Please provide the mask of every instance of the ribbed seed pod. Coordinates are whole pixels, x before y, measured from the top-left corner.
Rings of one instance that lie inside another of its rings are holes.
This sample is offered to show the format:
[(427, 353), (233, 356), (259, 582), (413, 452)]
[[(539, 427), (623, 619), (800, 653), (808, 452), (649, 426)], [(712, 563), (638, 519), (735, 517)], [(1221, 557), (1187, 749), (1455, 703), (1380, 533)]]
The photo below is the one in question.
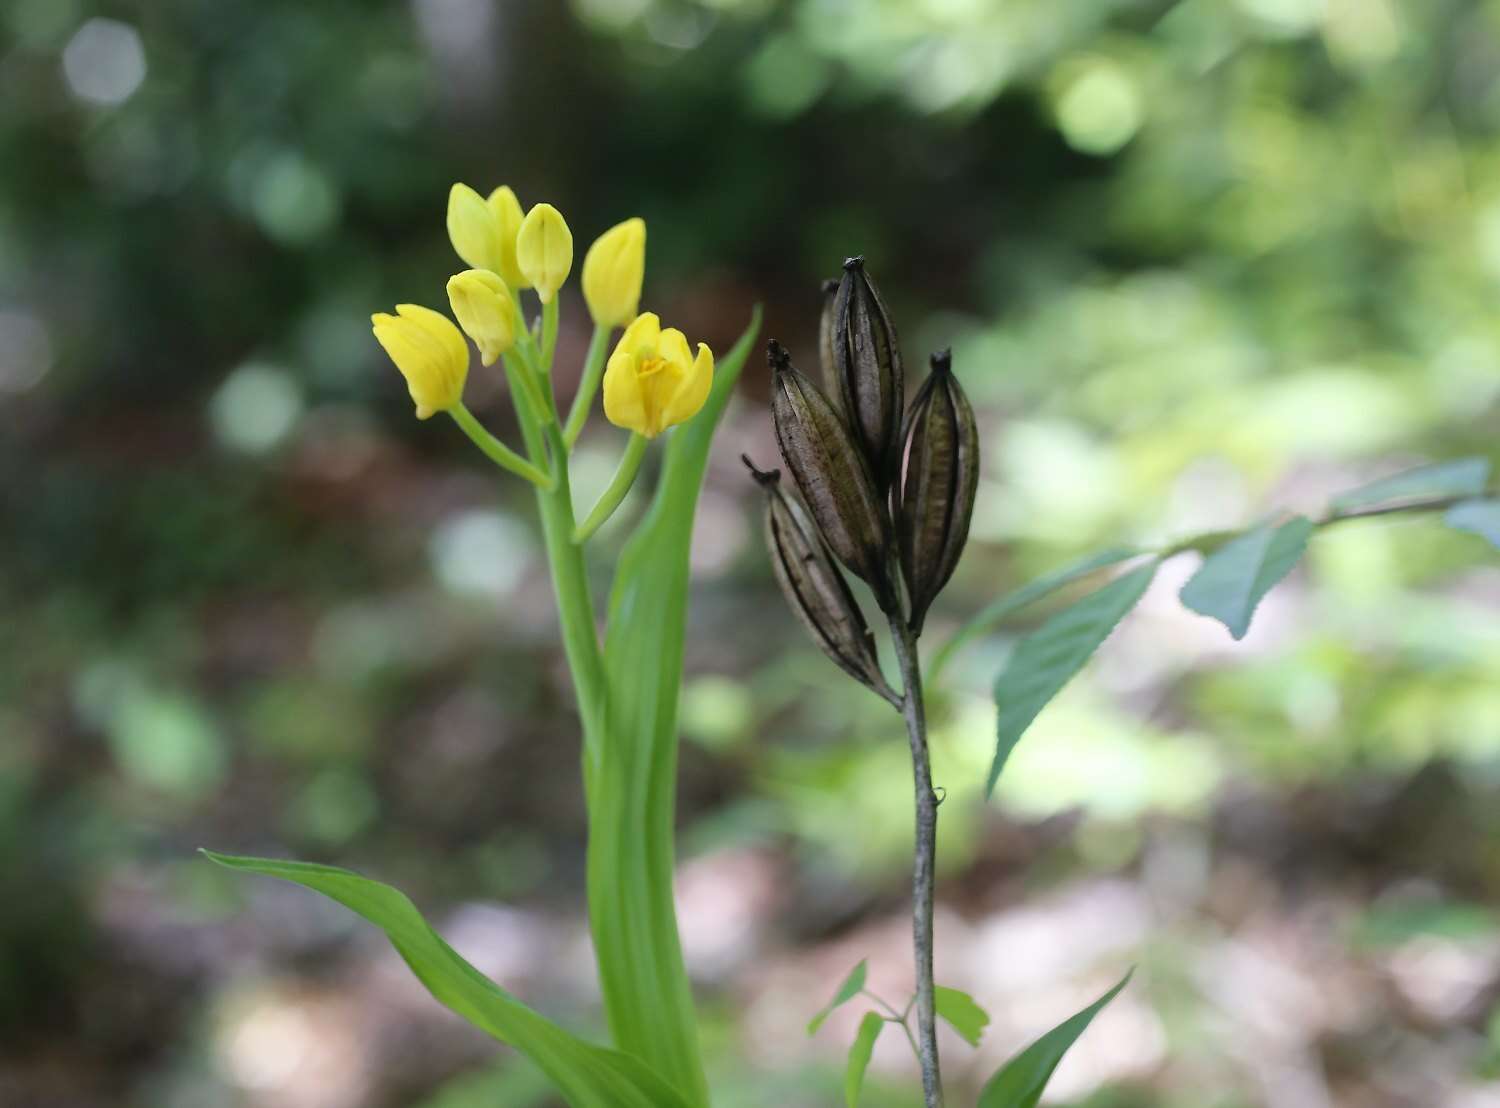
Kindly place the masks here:
[(834, 352), (834, 343), (837, 297), (840, 281), (830, 279), (822, 283), (822, 307), (819, 330), (819, 346), (820, 366), (825, 394), (836, 409), (842, 403), (841, 392), (842, 386), (838, 375)]
[(835, 302), (832, 340), (833, 357), (844, 412), (869, 464), (879, 492), (884, 493), (896, 480), (899, 463), (904, 384), (903, 364), (896, 332), (884, 303), (865, 270), (862, 256), (847, 259)]
[(931, 357), (932, 372), (915, 397), (908, 415), (904, 437), (905, 472), (899, 500), (897, 525), (901, 558), (911, 610), (910, 627), (919, 633), (929, 605), (951, 577), (966, 542), (977, 489), (979, 454), (978, 434), (972, 407), (951, 370), (951, 351), (943, 351)]
[(779, 485), (780, 470), (760, 471), (747, 456), (741, 458), (766, 494), (765, 531), (775, 575), (789, 604), (822, 651), (844, 671), (893, 704), (899, 702), (880, 670), (875, 641), (853, 594), (817, 530)]
[(788, 354), (778, 341), (770, 340), (767, 357), (773, 372), (772, 401), (773, 422), (780, 450), (825, 541), (843, 564), (870, 585), (883, 611), (896, 611), (895, 590), (886, 569), (890, 540), (888, 517), (876, 492), (869, 468), (844, 422), (815, 383), (793, 367)]

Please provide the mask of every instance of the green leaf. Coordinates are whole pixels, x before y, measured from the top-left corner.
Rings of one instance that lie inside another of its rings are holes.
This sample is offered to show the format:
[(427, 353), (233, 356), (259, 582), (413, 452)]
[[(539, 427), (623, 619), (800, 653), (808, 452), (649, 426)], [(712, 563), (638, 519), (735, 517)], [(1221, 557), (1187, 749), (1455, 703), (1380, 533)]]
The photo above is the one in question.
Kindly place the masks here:
[(586, 1042), (548, 1020), (493, 983), (451, 949), (427, 923), (409, 899), (398, 890), (342, 869), (314, 864), (224, 855), (203, 851), (207, 858), (228, 868), (284, 879), (324, 894), (381, 928), (411, 969), (437, 1000), (477, 1027), (516, 1048), (542, 1069), (574, 1108), (684, 1108), (688, 1104), (677, 1091), (635, 1057)]
[(962, 991), (941, 986), (935, 986), (934, 990), (936, 1013), (972, 1046), (978, 1046), (984, 1030), (991, 1020), (988, 1013), (974, 1001), (970, 995)]
[(1335, 497), (1330, 504), (1334, 517), (1367, 508), (1398, 504), (1410, 500), (1479, 495), (1484, 491), (1490, 467), (1488, 458), (1472, 457), (1402, 472), (1360, 487)]
[(1061, 1059), (1094, 1018), (1128, 983), (1133, 970), (1098, 1000), (1043, 1035), (1002, 1067), (982, 1089), (976, 1108), (1035, 1108), (1047, 1084)]
[(759, 308), (746, 331), (717, 367), (709, 398), (697, 416), (670, 432), (664, 453), (662, 472), (650, 507), (618, 558), (609, 608), (604, 660), (607, 691), (603, 738), (596, 762), (585, 767), (590, 827), (587, 865), (590, 918), (606, 1015), (616, 1046), (647, 1061), (684, 1092), (694, 1106), (707, 1106), (708, 1098), (689, 979), (683, 962), (673, 899), (678, 740), (677, 716), (682, 678), (689, 579), (689, 551), (695, 510), (715, 429), (732, 395), (759, 325)]
[(1095, 553), (1035, 580), (993, 601), (969, 620), (936, 652), (928, 669), (927, 683), (935, 685), (938, 675), (960, 648), (1007, 617), (1056, 590), (1095, 571), (1136, 556), (1139, 552), (1128, 548), (1116, 547)]
[(1477, 499), (1460, 503), (1449, 509), (1444, 518), (1448, 526), (1482, 536), (1500, 549), (1500, 499)]
[(853, 1108), (857, 1105), (867, 1067), (872, 1057), (875, 1044), (886, 1022), (878, 1013), (871, 1011), (865, 1014), (859, 1026), (858, 1031), (849, 1053), (845, 1079), (845, 1097), (847, 1108)]
[(866, 984), (867, 960), (861, 960), (846, 977), (840, 985), (833, 998), (822, 1010), (818, 1012), (808, 1024), (807, 1033), (810, 1037), (816, 1034), (831, 1013), (836, 1009), (860, 993)]
[(1278, 526), (1264, 524), (1231, 540), (1207, 557), (1179, 592), (1182, 603), (1192, 611), (1219, 620), (1236, 640), (1242, 639), (1248, 630), (1254, 611), (1266, 593), (1288, 573), (1303, 553), (1314, 528), (1312, 520), (1297, 516)]
[(996, 679), (993, 692), (999, 710), (996, 753), (985, 791), (992, 792), (1014, 747), (1035, 717), (1081, 668), (1146, 591), (1159, 564), (1154, 560), (1125, 574), (1052, 616), (1044, 625), (1021, 640)]

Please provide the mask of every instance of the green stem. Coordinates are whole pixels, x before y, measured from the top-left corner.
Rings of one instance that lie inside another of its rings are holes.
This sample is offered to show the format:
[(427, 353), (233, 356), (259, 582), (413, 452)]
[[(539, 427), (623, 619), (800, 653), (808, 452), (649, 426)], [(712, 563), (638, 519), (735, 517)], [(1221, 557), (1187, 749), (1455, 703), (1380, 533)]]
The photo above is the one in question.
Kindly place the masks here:
[(543, 491), (550, 490), (556, 484), (553, 477), (498, 440), (486, 430), (461, 402), (448, 411), (456, 423), (490, 460), (501, 467), (531, 482)]
[(611, 329), (596, 324), (590, 341), (578, 390), (571, 405), (564, 429), (564, 439), (569, 450), (573, 447), (586, 423), (605, 368), (607, 344)]
[(575, 543), (583, 543), (599, 529), (616, 511), (633, 485), (650, 440), (640, 433), (632, 433), (614, 476), (583, 523), (575, 529), (574, 538)]
[(545, 372), (550, 373), (553, 364), (559, 324), (559, 304), (557, 295), (554, 293), (553, 297), (542, 306), (542, 344), (541, 355), (542, 367)]

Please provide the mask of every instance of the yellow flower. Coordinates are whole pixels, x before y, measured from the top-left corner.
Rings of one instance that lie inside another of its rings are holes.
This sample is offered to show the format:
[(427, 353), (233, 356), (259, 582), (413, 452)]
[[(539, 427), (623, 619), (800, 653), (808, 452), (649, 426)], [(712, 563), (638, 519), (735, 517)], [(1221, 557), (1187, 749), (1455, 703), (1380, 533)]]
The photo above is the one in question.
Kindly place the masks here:
[(530, 210), (521, 224), (516, 241), (516, 261), (530, 285), (534, 286), (542, 303), (549, 303), (568, 276), (572, 262), (572, 235), (560, 212), (550, 204), (540, 202)]
[(505, 282), (495, 273), (482, 269), (471, 269), (452, 276), (447, 283), (450, 306), (463, 331), (478, 344), (483, 365), (489, 366), (512, 347), (514, 340), (514, 303)]
[(581, 281), (584, 295), (592, 318), (601, 327), (623, 326), (637, 315), (643, 279), (645, 254), (646, 228), (644, 221), (637, 217), (622, 222), (604, 233), (590, 246), (583, 263)]
[(691, 356), (685, 336), (677, 329), (662, 330), (655, 313), (643, 313), (626, 329), (609, 360), (604, 379), (604, 409), (609, 422), (650, 438), (694, 416), (703, 406), (711, 389), (714, 357), (706, 344), (699, 343), (696, 359)]
[(455, 251), (470, 266), (495, 272), (513, 289), (529, 288), (529, 283), (516, 262), (516, 241), (523, 219), (521, 208), (513, 191), (507, 186), (497, 187), (485, 201), (473, 188), (457, 182), (451, 187), (447, 212), (447, 229)]
[(396, 307), (397, 315), (378, 313), (371, 316), (375, 336), (405, 378), (419, 419), (427, 419), (436, 412), (451, 409), (460, 402), (469, 364), (469, 350), (461, 332), (447, 317), (429, 308), (412, 304), (401, 304)]

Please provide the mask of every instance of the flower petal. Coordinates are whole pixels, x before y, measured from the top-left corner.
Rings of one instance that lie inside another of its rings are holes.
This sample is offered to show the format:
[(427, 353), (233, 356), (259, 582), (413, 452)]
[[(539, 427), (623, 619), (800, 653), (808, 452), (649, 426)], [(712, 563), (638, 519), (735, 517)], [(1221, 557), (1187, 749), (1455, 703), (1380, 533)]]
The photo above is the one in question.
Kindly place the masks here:
[(714, 360), (711, 350), (706, 344), (700, 343), (696, 359), (662, 413), (662, 426), (672, 426), (685, 422), (700, 411), (708, 398), (713, 380)]
[(623, 339), (608, 361), (603, 382), (603, 400), (606, 417), (612, 424), (633, 431), (649, 435), (656, 433), (649, 429), (647, 406), (637, 368), (636, 357), (625, 347)]

